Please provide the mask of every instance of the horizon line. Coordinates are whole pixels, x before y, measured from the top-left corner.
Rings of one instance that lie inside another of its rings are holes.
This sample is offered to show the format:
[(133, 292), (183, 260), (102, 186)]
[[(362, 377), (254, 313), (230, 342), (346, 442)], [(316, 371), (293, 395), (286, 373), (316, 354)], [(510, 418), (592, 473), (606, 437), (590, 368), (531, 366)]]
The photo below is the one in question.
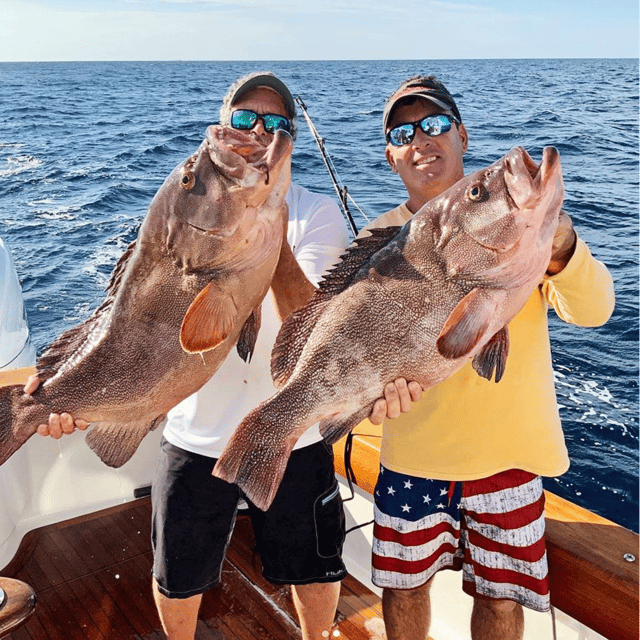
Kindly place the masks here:
[(198, 62), (243, 63), (248, 62), (253, 63), (258, 62), (262, 63), (277, 62), (387, 62), (440, 61), (469, 61), (492, 60), (639, 60), (639, 57), (627, 56), (612, 56), (549, 56), (503, 57), (499, 56), (478, 58), (463, 57), (459, 58), (452, 57), (434, 58), (328, 58), (324, 59), (316, 58), (302, 58), (294, 59), (290, 58), (254, 59), (191, 59), (187, 58), (157, 59), (59, 59), (37, 60), (0, 60), (0, 64), (77, 63), (140, 63), (144, 62), (157, 63), (183, 63)]

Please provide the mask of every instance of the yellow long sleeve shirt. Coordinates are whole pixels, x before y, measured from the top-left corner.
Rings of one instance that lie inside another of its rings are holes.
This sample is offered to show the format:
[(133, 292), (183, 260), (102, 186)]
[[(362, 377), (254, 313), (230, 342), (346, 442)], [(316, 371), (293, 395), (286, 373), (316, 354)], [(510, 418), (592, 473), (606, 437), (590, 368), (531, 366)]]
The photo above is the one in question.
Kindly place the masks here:
[[(558, 476), (568, 469), (569, 463), (556, 400), (548, 329), (547, 312), (550, 305), (562, 320), (581, 326), (600, 326), (608, 320), (614, 308), (614, 291), (612, 278), (606, 267), (592, 256), (586, 244), (578, 238), (576, 250), (568, 265), (557, 275), (545, 278), (509, 325), (510, 347), (504, 378), (498, 383), (481, 378), (472, 367), (470, 361), (452, 377), (425, 391), (420, 401), (407, 413), (383, 424), (380, 462), (389, 469), (414, 476), (446, 480), (469, 480), (482, 478), (514, 467), (544, 476)], [(404, 204), (381, 216), (364, 229), (404, 224), (413, 215)]]

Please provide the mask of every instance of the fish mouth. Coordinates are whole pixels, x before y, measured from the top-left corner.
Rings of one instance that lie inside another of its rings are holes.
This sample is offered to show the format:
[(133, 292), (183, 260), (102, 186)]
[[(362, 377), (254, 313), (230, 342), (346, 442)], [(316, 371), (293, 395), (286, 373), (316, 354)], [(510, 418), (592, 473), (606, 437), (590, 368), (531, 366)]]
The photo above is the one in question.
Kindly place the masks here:
[(189, 222), (187, 222), (188, 226), (205, 235), (210, 236), (222, 238), (227, 238), (233, 236), (236, 230), (237, 225), (232, 228), (227, 228), (223, 229), (219, 228), (209, 229), (205, 229)]
[(530, 208), (547, 190), (551, 182), (558, 180), (558, 173), (561, 172), (559, 154), (555, 147), (544, 147), (541, 161), (538, 165), (523, 147), (516, 147), (504, 158), (506, 163), (504, 176), (507, 192), (515, 207), (519, 209)]
[(287, 155), (293, 147), (293, 140), (289, 133), (283, 130), (277, 130), (270, 144), (264, 145), (254, 137), (233, 128), (221, 125), (212, 125), (207, 128), (206, 139), (211, 160), (218, 169), (227, 177), (238, 182), (242, 181), (248, 173), (253, 174), (253, 180), (259, 175), (268, 183), (269, 179), (269, 174), (280, 162), (283, 156)]

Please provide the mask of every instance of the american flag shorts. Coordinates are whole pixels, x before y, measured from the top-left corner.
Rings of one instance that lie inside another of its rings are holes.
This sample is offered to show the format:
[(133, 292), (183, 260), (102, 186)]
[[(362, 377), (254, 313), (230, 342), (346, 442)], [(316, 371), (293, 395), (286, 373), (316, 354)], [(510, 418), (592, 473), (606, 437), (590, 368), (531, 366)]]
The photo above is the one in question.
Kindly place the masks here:
[(375, 517), (372, 556), (372, 581), (376, 586), (397, 589), (411, 589), (426, 584), (437, 571), (445, 569), (463, 570), (463, 590), (471, 596), (513, 600), (535, 611), (548, 611), (550, 604), (547, 560), (544, 533), (544, 495), (541, 477), (519, 470), (506, 471), (481, 480), (455, 482), (432, 480), (399, 474), (381, 466), (375, 492)]

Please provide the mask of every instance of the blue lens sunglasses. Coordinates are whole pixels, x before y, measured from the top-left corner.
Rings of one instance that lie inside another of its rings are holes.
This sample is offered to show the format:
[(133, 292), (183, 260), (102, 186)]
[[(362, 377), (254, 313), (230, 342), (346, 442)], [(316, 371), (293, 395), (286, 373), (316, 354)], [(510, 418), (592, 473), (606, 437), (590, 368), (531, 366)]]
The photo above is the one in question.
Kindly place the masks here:
[(286, 117), (275, 114), (258, 114), (253, 111), (245, 109), (240, 109), (232, 112), (231, 117), (231, 125), (234, 129), (243, 130), (249, 130), (253, 128), (259, 119), (262, 121), (265, 131), (272, 134), (279, 129), (283, 129), (290, 133), (290, 121)]
[(432, 137), (438, 136), (449, 131), (454, 122), (459, 125), (460, 121), (453, 116), (446, 114), (430, 115), (416, 122), (404, 123), (393, 128), (386, 135), (387, 142), (397, 147), (409, 144), (414, 140), (417, 125), (426, 135)]

